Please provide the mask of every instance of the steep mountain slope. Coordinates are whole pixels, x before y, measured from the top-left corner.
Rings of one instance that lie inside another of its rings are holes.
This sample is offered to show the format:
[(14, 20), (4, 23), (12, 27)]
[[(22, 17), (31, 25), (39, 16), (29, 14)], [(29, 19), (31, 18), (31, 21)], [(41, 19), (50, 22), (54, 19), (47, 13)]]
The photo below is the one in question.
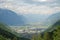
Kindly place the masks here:
[(0, 7), (0, 22), (2, 22), (8, 25), (14, 25), (12, 26), (19, 25), (24, 25), (26, 21), (25, 17), (22, 15), (18, 15), (14, 12), (10, 10), (6, 9), (1, 9)]
[(0, 23), (0, 29), (6, 30), (10, 32), (11, 32), (10, 27), (9, 27), (6, 25), (2, 23)]
[(48, 31), (46, 32), (51, 32), (55, 30), (57, 27), (58, 25), (60, 28), (60, 20), (59, 20), (53, 24), (50, 28), (49, 28), (44, 32)]
[(18, 40), (30, 40), (28, 39), (23, 37), (17, 36), (20, 35), (13, 31), (13, 33), (10, 28), (4, 24), (1, 24), (0, 22), (0, 35), (1, 35), (6, 38), (13, 39), (15, 36), (17, 39)]
[(45, 25), (49, 25), (50, 26), (57, 22), (59, 19), (60, 21), (60, 12), (53, 14), (46, 19)]
[(43, 33), (47, 31), (49, 32), (53, 31), (56, 27), (56, 25), (60, 25), (60, 12), (56, 13), (52, 15), (47, 18), (45, 23), (43, 24), (49, 26), (48, 29), (46, 29)]
[(52, 31), (58, 27), (59, 26), (60, 28), (60, 20), (58, 20), (54, 25), (53, 23), (51, 30), (52, 28), (51, 32)]

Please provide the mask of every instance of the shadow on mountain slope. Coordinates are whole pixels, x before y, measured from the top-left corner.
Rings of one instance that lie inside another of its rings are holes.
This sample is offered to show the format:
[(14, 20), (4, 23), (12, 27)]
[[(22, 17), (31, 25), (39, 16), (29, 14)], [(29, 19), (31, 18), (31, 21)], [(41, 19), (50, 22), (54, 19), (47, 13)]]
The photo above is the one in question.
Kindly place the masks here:
[(26, 20), (24, 16), (22, 15), (18, 15), (14, 12), (10, 10), (6, 9), (1, 9), (0, 7), (0, 22), (2, 22), (8, 25), (11, 25), (15, 26), (16, 24), (16, 26), (20, 25), (24, 25), (26, 22)]

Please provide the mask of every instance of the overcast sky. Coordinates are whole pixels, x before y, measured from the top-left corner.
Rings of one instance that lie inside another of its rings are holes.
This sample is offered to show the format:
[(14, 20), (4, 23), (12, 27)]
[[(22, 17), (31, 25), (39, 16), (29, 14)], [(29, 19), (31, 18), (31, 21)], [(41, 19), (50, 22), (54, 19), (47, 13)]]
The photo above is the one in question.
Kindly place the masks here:
[(23, 14), (30, 14), (28, 13), (35, 14), (51, 14), (55, 13), (60, 12), (60, 0), (0, 0), (0, 8), (4, 8), (9, 9), (16, 12), (18, 14), (22, 13)]

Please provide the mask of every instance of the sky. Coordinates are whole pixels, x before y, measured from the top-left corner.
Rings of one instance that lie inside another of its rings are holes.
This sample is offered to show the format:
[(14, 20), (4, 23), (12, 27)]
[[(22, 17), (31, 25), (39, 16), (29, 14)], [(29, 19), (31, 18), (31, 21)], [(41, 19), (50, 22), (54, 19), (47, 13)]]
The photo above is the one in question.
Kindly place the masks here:
[(55, 13), (60, 12), (60, 0), (0, 0), (0, 8), (10, 9), (11, 10), (15, 12), (19, 15), (20, 14), (45, 14), (43, 15), (47, 14), (46, 15)]

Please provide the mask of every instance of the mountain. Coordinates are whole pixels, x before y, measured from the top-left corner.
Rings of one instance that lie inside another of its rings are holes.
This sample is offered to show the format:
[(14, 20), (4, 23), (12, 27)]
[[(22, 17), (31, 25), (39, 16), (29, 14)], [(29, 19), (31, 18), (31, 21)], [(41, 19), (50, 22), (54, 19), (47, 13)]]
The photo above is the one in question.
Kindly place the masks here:
[(15, 37), (18, 39), (16, 40), (30, 40), (27, 38), (21, 37), (20, 34), (19, 34), (14, 31), (12, 31), (10, 27), (2, 23), (0, 23), (0, 35), (1, 35), (6, 38), (9, 39), (7, 38), (12, 39)]
[(60, 20), (57, 21), (52, 25), (48, 27), (51, 27), (47, 29), (40, 34), (42, 34), (47, 33), (45, 32), (51, 33), (51, 38), (52, 36), (52, 35), (54, 32), (54, 30), (55, 32), (57, 28), (60, 28)]
[(32, 24), (30, 23), (34, 24), (32, 25), (42, 23), (48, 16), (48, 15), (36, 14), (30, 14), (32, 13), (27, 14), (19, 15), (16, 13), (10, 10), (6, 9), (1, 9), (0, 7), (0, 22), (6, 23), (8, 25), (12, 26), (25, 25), (27, 23), (28, 24)]
[(53, 14), (49, 16), (46, 20), (45, 25), (50, 25), (51, 26), (59, 20), (60, 20), (60, 12)]
[(45, 25), (48, 27), (44, 32), (43, 30), (43, 33), (47, 31), (49, 32), (53, 31), (56, 27), (56, 25), (60, 25), (60, 12), (50, 15), (45, 21), (44, 24)]
[(60, 28), (60, 20), (57, 21), (57, 22), (52, 25), (52, 27), (47, 29), (46, 31), (51, 32), (55, 30), (59, 25)]
[(34, 14), (30, 13), (28, 14), (24, 14), (24, 15), (26, 18), (28, 23), (32, 23), (33, 24), (34, 23), (39, 24), (37, 23), (42, 23), (48, 16), (49, 15), (38, 14)]
[(18, 15), (14, 12), (10, 10), (6, 9), (1, 9), (0, 7), (0, 22), (4, 23), (11, 26), (16, 26), (21, 25), (25, 25), (26, 21), (25, 17), (22, 15)]

